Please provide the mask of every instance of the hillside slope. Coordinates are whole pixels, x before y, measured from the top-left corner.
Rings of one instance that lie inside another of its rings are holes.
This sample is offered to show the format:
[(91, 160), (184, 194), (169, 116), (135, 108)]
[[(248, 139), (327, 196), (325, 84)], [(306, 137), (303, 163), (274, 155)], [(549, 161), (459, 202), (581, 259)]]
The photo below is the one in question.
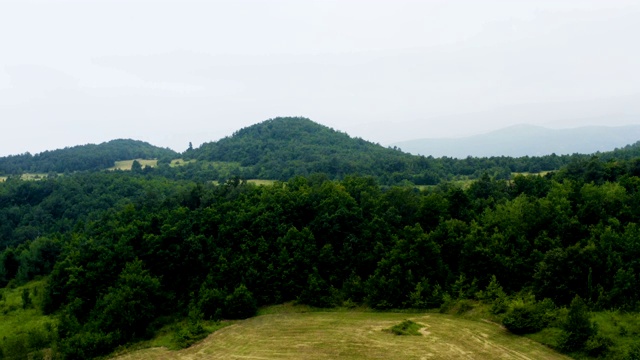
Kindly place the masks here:
[(489, 133), (469, 137), (453, 139), (419, 139), (400, 142), (393, 144), (410, 153), (437, 157), (446, 156), (458, 158), (464, 158), (468, 156), (478, 157), (501, 156), (519, 157), (524, 156), (542, 156), (554, 153), (558, 155), (579, 153), (584, 154), (589, 154), (601, 151), (607, 151), (637, 142), (640, 138), (640, 125), (635, 125), (615, 127), (593, 126), (568, 129), (552, 129), (530, 125), (516, 125)]
[(91, 144), (81, 145), (39, 153), (34, 156), (28, 153), (0, 158), (0, 174), (17, 174), (25, 172), (40, 173), (54, 172), (58, 173), (78, 171), (107, 169), (114, 166), (115, 161), (134, 159), (138, 158), (145, 159), (155, 159), (159, 158), (170, 159), (177, 157), (177, 153), (169, 149), (157, 147), (145, 142), (128, 139), (118, 139), (98, 144)]
[(194, 158), (199, 160), (233, 162), (240, 162), (243, 167), (253, 167), (253, 177), (285, 180), (294, 175), (307, 175), (313, 173), (324, 173), (332, 177), (355, 173), (370, 175), (380, 175), (397, 171), (404, 171), (416, 157), (399, 151), (386, 148), (359, 138), (352, 138), (346, 134), (316, 123), (306, 118), (294, 117), (284, 117), (271, 119), (237, 131), (233, 136), (224, 138), (216, 142), (205, 143), (200, 148), (185, 152), (185, 158)]
[[(495, 324), (473, 321), (441, 314), (416, 314), (343, 312), (311, 313), (267, 315), (246, 320), (218, 331), (199, 344), (180, 351), (170, 351), (160, 348), (145, 349), (120, 356), (118, 360), (151, 359), (306, 359), (312, 360), (331, 359), (443, 359), (462, 358), (485, 359), (564, 359), (568, 358), (526, 338), (512, 335)], [(408, 318), (423, 325), (422, 336), (398, 336), (384, 331)]]

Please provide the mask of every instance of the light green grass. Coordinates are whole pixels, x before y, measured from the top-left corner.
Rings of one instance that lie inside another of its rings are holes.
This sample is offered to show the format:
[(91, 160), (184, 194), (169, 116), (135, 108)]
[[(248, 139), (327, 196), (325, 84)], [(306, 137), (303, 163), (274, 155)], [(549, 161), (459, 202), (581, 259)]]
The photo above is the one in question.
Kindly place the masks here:
[[(475, 179), (465, 179), (461, 180), (455, 180), (447, 182), (453, 185), (465, 190), (469, 188), (470, 187), (472, 183), (476, 181)], [(423, 190), (433, 189), (438, 187), (440, 185), (415, 185), (415, 187), (422, 191)]]
[(518, 175), (529, 176), (544, 176), (551, 172), (552, 171), (543, 171), (535, 173), (527, 172), (514, 172), (512, 173), (512, 177), (514, 177)]
[(148, 160), (140, 159), (133, 159), (131, 160), (116, 161), (114, 167), (109, 168), (108, 170), (131, 170), (133, 163), (133, 162), (137, 160), (143, 168), (146, 166), (152, 167), (156, 167), (159, 160), (155, 159)]
[(26, 173), (21, 176), (22, 181), (23, 180), (29, 180), (33, 181), (36, 180), (41, 180), (47, 178), (48, 174), (42, 173)]
[[(304, 359), (312, 360), (325, 359), (495, 359), (569, 359), (527, 338), (513, 335), (496, 324), (442, 314), (424, 313), (415, 314), (365, 311), (337, 311), (323, 312), (313, 308), (305, 307), (301, 309), (290, 305), (274, 308), (263, 309), (261, 313), (271, 313), (241, 321), (217, 331), (201, 342), (187, 349), (174, 351), (159, 347), (136, 351), (116, 357), (121, 360), (148, 359)], [(386, 330), (406, 319), (422, 324), (419, 331), (422, 336), (397, 336)]]
[(591, 318), (597, 325), (598, 330), (600, 334), (613, 340), (612, 352), (623, 354), (627, 352), (632, 346), (640, 344), (640, 314), (628, 312), (611, 311), (593, 312)]
[[(151, 348), (162, 348), (170, 350), (179, 350), (183, 348), (176, 338), (178, 332), (182, 329), (187, 329), (188, 325), (187, 320), (181, 320), (164, 326), (159, 330), (156, 333), (153, 339), (139, 342), (118, 348), (112, 355), (114, 357), (120, 356), (123, 354), (129, 354)], [(201, 324), (206, 334), (210, 334), (225, 327), (232, 325), (235, 322), (229, 321), (220, 322), (214, 321), (202, 321)]]
[(170, 163), (170, 166), (173, 167), (182, 166), (186, 165), (190, 163), (194, 163), (198, 160), (193, 159), (189, 160), (185, 160), (181, 158), (177, 159), (173, 159)]
[[(50, 333), (54, 326), (55, 320), (49, 316), (46, 316), (39, 310), (42, 297), (44, 293), (44, 280), (33, 281), (25, 285), (12, 289), (8, 288), (0, 289), (2, 295), (0, 301), (0, 346), (4, 347), (20, 338), (31, 342), (37, 335), (41, 340), (46, 339), (51, 340), (53, 335)], [(33, 304), (24, 310), (23, 306), (22, 295), (24, 289), (28, 289)]]
[[(25, 329), (29, 329), (40, 326), (46, 322), (52, 321), (50, 317), (42, 315), (41, 311), (36, 308), (40, 301), (44, 292), (44, 279), (37, 281), (33, 281), (25, 285), (12, 289), (8, 288), (0, 289), (2, 296), (0, 300), (0, 339), (4, 336), (16, 333)], [(26, 309), (22, 308), (22, 295), (23, 289), (28, 289), (34, 305)]]
[(249, 179), (248, 178), (247, 183), (251, 183), (257, 185), (269, 186), (274, 184), (277, 181), (275, 180), (256, 179)]
[(0, 182), (4, 182), (8, 179), (7, 178), (6, 176), (0, 176)]

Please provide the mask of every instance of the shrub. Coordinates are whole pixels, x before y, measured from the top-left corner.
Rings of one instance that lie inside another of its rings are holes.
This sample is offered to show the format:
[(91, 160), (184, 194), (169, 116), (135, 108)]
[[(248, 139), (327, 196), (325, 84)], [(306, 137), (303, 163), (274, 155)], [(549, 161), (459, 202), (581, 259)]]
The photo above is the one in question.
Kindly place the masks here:
[(473, 309), (473, 306), (470, 300), (459, 300), (454, 307), (455, 313), (459, 315), (467, 312)]
[(631, 347), (626, 353), (623, 359), (626, 360), (640, 360), (640, 344), (635, 344), (631, 346)]
[(544, 326), (543, 320), (539, 311), (533, 304), (523, 304), (515, 307), (508, 312), (504, 318), (503, 321), (504, 326), (510, 331), (515, 334), (524, 334), (533, 333), (541, 330)]
[(24, 288), (21, 295), (22, 303), (22, 308), (25, 309), (29, 308), (32, 304), (32, 300), (30, 296), (29, 290), (28, 288)]
[(609, 348), (613, 345), (613, 341), (609, 338), (599, 334), (597, 334), (590, 337), (584, 344), (584, 348), (590, 356), (597, 357), (602, 355), (609, 350)]
[(563, 337), (561, 341), (561, 347), (567, 351), (573, 351), (581, 349), (587, 340), (592, 336), (596, 334), (596, 329), (590, 320), (588, 309), (585, 303), (577, 294), (570, 304), (566, 322), (563, 325)]
[(244, 319), (255, 315), (257, 311), (257, 304), (251, 292), (247, 289), (245, 285), (241, 285), (236, 288), (232, 294), (226, 297), (225, 302), (225, 316), (231, 319)]
[(422, 334), (418, 331), (424, 326), (411, 320), (404, 320), (402, 323), (395, 325), (388, 330), (396, 335), (415, 335), (419, 336)]

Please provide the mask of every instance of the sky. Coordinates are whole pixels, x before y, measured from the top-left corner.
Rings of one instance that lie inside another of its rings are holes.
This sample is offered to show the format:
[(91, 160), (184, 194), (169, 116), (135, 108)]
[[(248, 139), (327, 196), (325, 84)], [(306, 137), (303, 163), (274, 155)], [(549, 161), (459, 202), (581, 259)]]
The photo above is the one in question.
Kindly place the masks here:
[(185, 0), (0, 0), (0, 156), (41, 151), (128, 137), (183, 152), (191, 141), (194, 146), (230, 135), (236, 130), (276, 116), (304, 116), (329, 127), (384, 145), (408, 139), (467, 136), (523, 123), (559, 128), (592, 125), (640, 124), (640, 2), (623, 0), (385, 0), (294, 1), (266, 0), (201, 1)]

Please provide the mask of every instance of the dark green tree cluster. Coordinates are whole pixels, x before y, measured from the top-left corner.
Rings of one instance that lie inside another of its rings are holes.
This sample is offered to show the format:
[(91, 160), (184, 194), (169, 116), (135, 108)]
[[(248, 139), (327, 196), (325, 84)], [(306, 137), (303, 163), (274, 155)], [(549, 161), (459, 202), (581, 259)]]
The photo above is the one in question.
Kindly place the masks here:
[[(19, 276), (22, 281), (51, 271), (44, 309), (60, 315), (60, 348), (68, 358), (84, 358), (103, 354), (119, 344), (149, 336), (157, 319), (165, 315), (195, 311), (210, 319), (251, 317), (259, 305), (296, 301), (316, 306), (332, 306), (362, 302), (374, 308), (433, 308), (453, 299), (476, 298), (495, 303), (494, 313), (505, 312), (504, 297), (525, 290), (548, 302), (527, 304), (511, 310), (504, 322), (516, 332), (531, 332), (547, 325), (546, 312), (557, 306), (568, 306), (577, 295), (591, 307), (636, 310), (640, 299), (638, 279), (640, 272), (638, 213), (640, 196), (640, 178), (633, 175), (629, 161), (616, 164), (623, 169), (610, 181), (606, 181), (608, 163), (599, 162), (605, 168), (603, 182), (587, 181), (588, 173), (577, 175), (564, 170), (548, 177), (520, 176), (509, 182), (484, 176), (465, 189), (446, 184), (422, 192), (410, 187), (381, 187), (374, 178), (348, 176), (338, 183), (323, 175), (299, 177), (271, 186), (255, 186), (236, 179), (219, 186), (204, 183), (188, 185), (165, 195), (173, 201), (130, 201), (118, 211), (107, 211), (58, 237), (42, 237), (3, 252), (0, 269), (6, 282)], [(149, 179), (147, 196), (169, 188), (166, 181)], [(583, 339), (567, 335), (567, 349)], [(145, 179), (131, 175), (113, 174), (114, 178)], [(46, 259), (47, 266), (39, 266), (40, 259)]]
[(140, 169), (136, 172), (81, 173), (35, 182), (10, 179), (0, 185), (0, 283), (21, 283), (40, 276), (48, 276), (43, 309), (58, 316), (58, 349), (69, 360), (103, 355), (119, 345), (150, 336), (166, 315), (200, 314), (206, 319), (243, 318), (254, 315), (258, 306), (293, 301), (320, 307), (362, 303), (377, 309), (440, 307), (456, 299), (474, 298), (492, 303), (491, 312), (506, 313), (505, 297), (527, 292), (541, 301), (525, 301), (505, 314), (505, 325), (519, 333), (533, 332), (550, 324), (549, 314), (557, 306), (570, 306), (563, 345), (569, 352), (587, 344), (595, 352), (606, 344), (595, 336), (592, 324), (584, 325), (585, 308), (637, 310), (640, 303), (640, 173), (637, 159), (576, 158), (561, 170), (544, 176), (518, 176), (508, 181), (484, 174), (465, 189), (446, 182), (423, 192), (411, 186), (382, 186), (377, 176), (345, 176), (337, 182), (332, 173), (297, 177), (269, 186), (255, 186), (235, 177), (221, 184), (168, 179), (159, 169)]
[(91, 170), (99, 170), (113, 167), (116, 161), (127, 160), (139, 158), (150, 159), (161, 159), (166, 162), (178, 157), (177, 153), (169, 149), (156, 147), (144, 142), (125, 139), (119, 139), (103, 143), (82, 145), (44, 152), (33, 155), (28, 153), (0, 158), (0, 174), (45, 173), (62, 173)]
[[(578, 168), (589, 161), (589, 155), (550, 155), (538, 157), (525, 156), (520, 158), (502, 157), (453, 159), (448, 157), (438, 158), (410, 155), (397, 148), (386, 148), (359, 138), (352, 138), (346, 134), (318, 124), (306, 118), (275, 118), (240, 130), (216, 142), (205, 143), (199, 148), (185, 152), (184, 157), (206, 161), (239, 163), (242, 169), (235, 174), (247, 178), (272, 179), (285, 181), (294, 176), (307, 176), (314, 173), (325, 173), (332, 179), (341, 179), (350, 174), (375, 177), (382, 185), (395, 185), (406, 182), (418, 185), (433, 185), (445, 181), (464, 178), (478, 178), (486, 173), (497, 179), (510, 179), (513, 172), (538, 172), (556, 170), (570, 163)], [(604, 160), (627, 160), (640, 155), (640, 143), (607, 153), (596, 154)]]

